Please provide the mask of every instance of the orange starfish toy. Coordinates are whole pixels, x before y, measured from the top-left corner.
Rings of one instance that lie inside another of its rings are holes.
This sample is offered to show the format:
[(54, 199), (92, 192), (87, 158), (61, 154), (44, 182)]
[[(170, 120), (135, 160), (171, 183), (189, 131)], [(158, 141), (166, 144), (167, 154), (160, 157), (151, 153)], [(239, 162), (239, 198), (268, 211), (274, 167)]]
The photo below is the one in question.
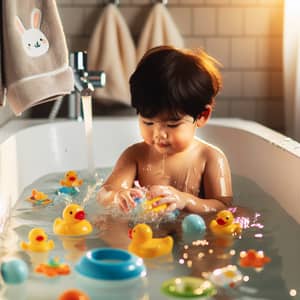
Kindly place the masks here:
[(55, 259), (50, 260), (48, 264), (41, 264), (34, 270), (38, 273), (41, 273), (49, 277), (53, 277), (61, 275), (68, 275), (70, 272), (70, 268), (68, 265), (64, 264), (60, 264), (58, 259), (57, 258), (53, 258)]
[(239, 261), (240, 266), (245, 267), (261, 268), (265, 266), (264, 265), (270, 262), (272, 258), (265, 256), (263, 251), (257, 251), (253, 249), (249, 249), (248, 251), (244, 251), (240, 252), (240, 263)]

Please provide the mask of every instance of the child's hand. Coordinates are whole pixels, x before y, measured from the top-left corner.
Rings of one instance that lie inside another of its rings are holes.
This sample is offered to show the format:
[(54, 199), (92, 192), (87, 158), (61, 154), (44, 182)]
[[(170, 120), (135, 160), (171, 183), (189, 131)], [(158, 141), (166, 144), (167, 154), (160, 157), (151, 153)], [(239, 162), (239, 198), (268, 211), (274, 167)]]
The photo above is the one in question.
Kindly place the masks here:
[(124, 212), (128, 212), (136, 206), (136, 204), (134, 200), (134, 198), (142, 197), (144, 196), (143, 192), (139, 189), (135, 188), (131, 188), (129, 189), (124, 189), (120, 190), (115, 194), (114, 199), (115, 203), (118, 203), (120, 209)]
[(180, 193), (177, 189), (173, 188), (175, 187), (158, 185), (154, 185), (149, 188), (149, 194), (151, 198), (159, 197), (163, 197), (152, 205), (159, 206), (163, 204), (167, 204), (167, 207), (166, 212), (175, 211), (173, 210), (178, 209), (180, 210), (184, 209), (186, 205), (186, 201), (184, 198), (180, 197)]

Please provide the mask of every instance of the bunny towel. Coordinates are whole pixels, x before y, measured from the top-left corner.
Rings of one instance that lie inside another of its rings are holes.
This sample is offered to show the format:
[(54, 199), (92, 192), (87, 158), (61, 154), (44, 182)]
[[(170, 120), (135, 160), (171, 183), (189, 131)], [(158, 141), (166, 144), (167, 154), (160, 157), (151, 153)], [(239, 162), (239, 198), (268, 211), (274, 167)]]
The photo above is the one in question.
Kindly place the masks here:
[(16, 0), (3, 0), (3, 23), (4, 75), (5, 85), (7, 89), (7, 99), (13, 111), (18, 115), (30, 107), (41, 103), (47, 101), (53, 100), (59, 96), (68, 94), (72, 91), (74, 86), (72, 69), (68, 66), (68, 53), (65, 38), (57, 9), (55, 0), (28, 0), (24, 1)]
[(105, 8), (96, 26), (91, 38), (88, 49), (88, 64), (89, 70), (103, 70), (107, 76), (107, 82), (105, 88), (97, 89), (94, 94), (94, 97), (99, 101), (108, 103), (112, 101), (116, 101), (130, 105), (129, 78), (131, 74), (136, 66), (136, 52), (133, 40), (126, 23), (115, 4), (108, 4)]
[(176, 25), (164, 4), (160, 3), (155, 4), (150, 13), (145, 24), (140, 37), (137, 48), (137, 58), (139, 61), (147, 50), (153, 47), (163, 45), (171, 45), (180, 48), (184, 47), (184, 43), (183, 39), (178, 30)]

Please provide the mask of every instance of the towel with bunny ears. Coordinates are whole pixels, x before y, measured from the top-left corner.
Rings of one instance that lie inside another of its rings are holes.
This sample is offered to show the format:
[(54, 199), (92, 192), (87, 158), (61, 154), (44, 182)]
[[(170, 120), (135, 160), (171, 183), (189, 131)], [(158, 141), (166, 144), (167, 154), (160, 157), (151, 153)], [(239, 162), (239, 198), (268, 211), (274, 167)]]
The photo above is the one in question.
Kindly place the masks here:
[(73, 90), (74, 84), (72, 68), (68, 64), (68, 53), (64, 34), (60, 18), (57, 10), (56, 1), (52, 0), (43, 1), (31, 0), (22, 1), (18, 0), (3, 0), (3, 45), (4, 79), (7, 90), (7, 101), (16, 115), (20, 114), (32, 106), (48, 101), (53, 100), (60, 96), (68, 94)]
[(90, 40), (88, 48), (88, 70), (103, 70), (107, 76), (106, 86), (100, 89), (96, 89), (94, 93), (94, 97), (97, 101), (108, 104), (112, 102), (117, 102), (130, 105), (129, 78), (131, 74), (136, 66), (136, 51), (134, 43), (127, 25), (119, 10), (115, 4), (107, 4), (101, 15)]
[(156, 3), (150, 12), (140, 36), (137, 48), (137, 59), (140, 60), (146, 51), (154, 47), (164, 45), (171, 45), (180, 48), (184, 47), (184, 42), (182, 37), (178, 29), (170, 14), (164, 4), (160, 3)]

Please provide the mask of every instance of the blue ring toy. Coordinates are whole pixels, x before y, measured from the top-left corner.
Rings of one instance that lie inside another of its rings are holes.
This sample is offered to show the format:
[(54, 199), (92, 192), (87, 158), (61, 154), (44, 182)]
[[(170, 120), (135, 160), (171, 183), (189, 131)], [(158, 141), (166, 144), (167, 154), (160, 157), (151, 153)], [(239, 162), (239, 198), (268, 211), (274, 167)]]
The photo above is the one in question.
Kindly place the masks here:
[(132, 254), (125, 250), (118, 249), (112, 248), (97, 248), (89, 251), (85, 254), (75, 266), (75, 270), (80, 274), (87, 277), (98, 280), (121, 280), (142, 277), (146, 275), (146, 269), (144, 265), (143, 259)]

